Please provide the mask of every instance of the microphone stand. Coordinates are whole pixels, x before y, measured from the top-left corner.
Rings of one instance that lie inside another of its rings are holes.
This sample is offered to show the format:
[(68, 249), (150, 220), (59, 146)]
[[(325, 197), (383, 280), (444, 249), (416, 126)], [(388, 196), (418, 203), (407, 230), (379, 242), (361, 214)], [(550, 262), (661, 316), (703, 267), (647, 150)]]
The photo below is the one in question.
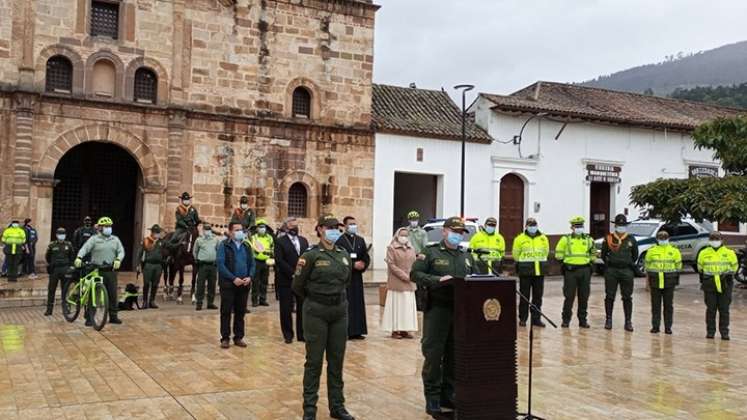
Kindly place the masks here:
[(534, 322), (531, 321), (533, 311), (537, 313), (549, 323), (552, 327), (557, 328), (557, 325), (543, 313), (525, 296), (518, 290), (516, 290), (516, 294), (529, 305), (530, 313), (529, 345), (529, 364), (528, 387), (528, 407), (526, 413), (518, 413), (522, 420), (545, 420), (541, 417), (539, 417), (532, 414), (532, 378), (533, 372), (532, 368), (533, 362), (533, 332)]

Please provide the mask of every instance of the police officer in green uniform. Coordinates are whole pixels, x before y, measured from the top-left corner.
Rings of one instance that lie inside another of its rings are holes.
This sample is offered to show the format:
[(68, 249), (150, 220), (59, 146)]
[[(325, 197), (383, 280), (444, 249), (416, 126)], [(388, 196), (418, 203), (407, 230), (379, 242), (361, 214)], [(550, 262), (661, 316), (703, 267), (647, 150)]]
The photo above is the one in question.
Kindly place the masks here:
[(73, 263), (75, 258), (75, 252), (72, 243), (66, 240), (66, 232), (65, 228), (61, 227), (56, 230), (56, 241), (51, 242), (48, 247), (45, 255), (45, 259), (48, 265), (47, 271), (49, 274), (46, 316), (52, 315), (57, 286), (59, 283), (63, 291), (65, 288), (63, 283), (65, 273), (69, 270)]
[(144, 239), (140, 254), (138, 261), (140, 262), (143, 275), (143, 304), (142, 309), (157, 309), (158, 307), (155, 302), (156, 295), (163, 268), (164, 261), (161, 238), (161, 228), (158, 224), (154, 224), (150, 229), (151, 234)]
[(302, 308), (306, 353), (306, 359), (303, 378), (304, 420), (314, 420), (316, 416), (320, 378), (325, 352), (327, 361), (327, 381), (330, 416), (335, 419), (354, 420), (344, 407), (343, 380), (343, 365), (348, 333), (348, 304), (346, 294), (346, 286), (351, 282), (352, 265), (348, 252), (334, 245), (342, 234), (340, 229), (341, 223), (331, 214), (319, 218), (316, 230), (320, 240), (319, 244), (304, 252), (298, 261), (292, 285), (293, 291), (305, 300)]
[(606, 267), (605, 272), (605, 308), (606, 316), (605, 329), (612, 330), (612, 317), (616, 293), (619, 286), (622, 299), (625, 318), (624, 329), (629, 332), (633, 332), (632, 317), (632, 309), (633, 305), (632, 298), (635, 274), (634, 268), (639, 255), (637, 242), (633, 236), (627, 234), (627, 219), (625, 215), (619, 214), (614, 218), (615, 231), (607, 235), (602, 243), (601, 258), (604, 262)]
[(593, 240), (584, 230), (585, 218), (578, 216), (570, 220), (572, 233), (562, 237), (556, 245), (555, 258), (561, 262), (563, 267), (563, 288), (564, 300), (562, 312), (562, 328), (568, 328), (571, 320), (573, 307), (576, 296), (578, 296), (578, 302), (577, 315), (580, 328), (590, 328), (587, 318), (588, 299), (590, 295), (591, 265), (595, 253)]
[(203, 235), (196, 240), (193, 251), (193, 256), (198, 269), (197, 280), (197, 285), (195, 294), (196, 300), (196, 311), (202, 311), (203, 301), (207, 293), (207, 309), (212, 310), (218, 309), (214, 302), (216, 291), (217, 267), (216, 263), (217, 255), (217, 250), (220, 239), (213, 234), (212, 225), (208, 223), (203, 223), (202, 226)]
[(443, 283), (453, 278), (461, 278), (476, 272), (475, 263), (471, 254), (460, 248), (466, 229), (463, 219), (456, 217), (451, 217), (445, 221), (442, 231), (443, 239), (439, 243), (428, 246), (424, 249), (424, 257), (415, 261), (410, 274), (411, 280), (417, 283), (419, 289), (426, 290), (429, 296), (429, 303), (424, 312), (423, 323), (422, 352), (425, 358), (422, 371), (427, 413), (433, 416), (440, 414), (443, 408), (454, 408), (454, 351), (453, 318), (454, 291), (452, 285)]
[(168, 245), (170, 248), (175, 249), (179, 246), (179, 244), (185, 241), (191, 231), (197, 227), (201, 222), (198, 212), (192, 205), (192, 197), (188, 192), (184, 192), (180, 197), (180, 202), (175, 211), (175, 231)]
[(234, 209), (230, 220), (230, 224), (241, 224), (244, 230), (248, 235), (250, 231), (255, 225), (255, 220), (256, 216), (253, 210), (249, 208), (249, 200), (247, 196), (241, 196), (239, 207)]
[[(99, 270), (100, 274), (103, 278), (104, 285), (107, 289), (110, 306), (109, 314), (110, 318), (109, 323), (114, 324), (120, 324), (123, 322), (117, 317), (118, 307), (118, 301), (117, 296), (118, 288), (116, 271), (120, 269), (121, 263), (125, 256), (125, 252), (122, 244), (118, 237), (112, 235), (112, 229), (113, 221), (108, 217), (101, 217), (97, 224), (101, 229), (100, 233), (90, 238), (78, 252), (76, 260), (74, 262), (75, 268), (80, 268), (84, 258), (90, 254), (90, 259), (91, 263), (101, 266), (111, 264), (112, 270)], [(89, 317), (86, 321), (87, 326), (93, 325), (92, 321)]]

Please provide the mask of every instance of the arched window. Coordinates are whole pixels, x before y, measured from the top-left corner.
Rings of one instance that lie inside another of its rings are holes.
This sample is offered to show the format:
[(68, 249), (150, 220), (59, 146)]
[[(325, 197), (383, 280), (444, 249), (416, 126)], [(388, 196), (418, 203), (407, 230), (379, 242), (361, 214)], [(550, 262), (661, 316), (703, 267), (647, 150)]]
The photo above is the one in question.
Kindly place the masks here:
[(299, 217), (303, 218), (308, 217), (308, 193), (306, 187), (301, 183), (298, 182), (291, 185), (288, 194), (288, 217)]
[(45, 89), (47, 92), (70, 93), (72, 90), (72, 85), (73, 69), (71, 61), (63, 56), (53, 56), (47, 61), (46, 70), (46, 84)]
[(293, 94), (292, 105), (292, 113), (293, 117), (302, 118), (311, 118), (311, 94), (305, 87), (299, 87), (294, 90)]
[(107, 60), (98, 60), (93, 67), (93, 78), (92, 89), (94, 94), (98, 96), (113, 97), (115, 92), (116, 76), (116, 72), (114, 64)]
[(157, 95), (157, 88), (158, 82), (157, 75), (152, 70), (142, 67), (135, 72), (134, 81), (134, 100), (137, 102), (156, 103)]

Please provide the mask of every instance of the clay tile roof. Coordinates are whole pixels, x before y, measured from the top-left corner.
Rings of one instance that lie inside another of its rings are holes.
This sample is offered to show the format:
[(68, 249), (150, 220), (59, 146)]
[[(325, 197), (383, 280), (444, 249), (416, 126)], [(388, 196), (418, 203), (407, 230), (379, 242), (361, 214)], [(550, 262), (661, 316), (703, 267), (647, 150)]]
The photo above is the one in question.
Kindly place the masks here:
[[(454, 103), (446, 92), (439, 91), (374, 84), (372, 101), (374, 130), (423, 137), (431, 137), (440, 139), (461, 140), (461, 109)], [(467, 140), (473, 142), (490, 143), (491, 139), (487, 132), (475, 124), (471, 116), (467, 128)]]
[(717, 106), (703, 103), (665, 98), (577, 85), (549, 82), (538, 82), (507, 96), (487, 94), (480, 94), (485, 98), (495, 104), (494, 109), (517, 112), (546, 112), (552, 115), (573, 118), (646, 127), (665, 128), (690, 131), (702, 123), (717, 117), (730, 117), (747, 114), (747, 110)]

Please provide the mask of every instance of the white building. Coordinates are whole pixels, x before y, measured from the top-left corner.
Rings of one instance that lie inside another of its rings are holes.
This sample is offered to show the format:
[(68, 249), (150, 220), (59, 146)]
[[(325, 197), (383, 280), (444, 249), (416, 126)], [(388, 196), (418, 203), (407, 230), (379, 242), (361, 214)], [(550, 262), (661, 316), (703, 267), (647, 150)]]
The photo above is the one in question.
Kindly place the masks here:
[[(461, 137), (461, 111), (451, 100), (446, 92), (374, 84), (373, 95), (373, 119), (376, 132), (375, 137), (373, 247), (374, 268), (385, 268), (384, 260), (386, 247), (389, 243), (395, 228), (406, 225), (406, 214), (411, 210), (420, 211), (423, 220), (446, 215), (458, 215), (460, 208)], [(466, 179), (471, 180), (466, 189), (466, 198), (491, 195), (490, 164), (490, 138), (485, 131), (471, 123), (468, 133)], [(480, 209), (479, 214), (488, 214), (491, 208)], [(467, 209), (478, 214), (471, 202)]]
[[(470, 108), (478, 127), (471, 128), (471, 133), (485, 129), (493, 140), (492, 144), (470, 143), (467, 148), (467, 170), (466, 215), (481, 218), (496, 216), (499, 221), (499, 229), (509, 242), (521, 229), (527, 217), (537, 218), (541, 229), (555, 238), (568, 231), (569, 217), (581, 215), (587, 219), (587, 227), (596, 237), (606, 233), (615, 214), (625, 212), (630, 220), (639, 217), (639, 210), (628, 202), (631, 187), (661, 178), (680, 178), (718, 171), (718, 163), (713, 160), (711, 151), (694, 149), (690, 134), (697, 125), (718, 116), (731, 116), (741, 113), (737, 110), (698, 103), (557, 83), (538, 82), (509, 96), (480, 94)], [(430, 98), (440, 92), (378, 86), (374, 91), (374, 118), (377, 123), (374, 206), (374, 268), (384, 268), (382, 252), (391, 236), (399, 185), (393, 180), (401, 174), (428, 174), (435, 183), (434, 215), (442, 218), (459, 212), (460, 151), (459, 132), (449, 131), (429, 120), (440, 121)], [(420, 185), (416, 188), (408, 187), (409, 195), (421, 197), (432, 189)], [(721, 230), (732, 230), (735, 235), (747, 233), (744, 226), (721, 225)], [(452, 118), (448, 128), (460, 130), (460, 121)], [(454, 115), (459, 118), (459, 109), (450, 101)], [(420, 97), (429, 98), (420, 105), (412, 102)], [(424, 135), (418, 136), (412, 128), (421, 129)], [(452, 135), (439, 137), (438, 132)]]

